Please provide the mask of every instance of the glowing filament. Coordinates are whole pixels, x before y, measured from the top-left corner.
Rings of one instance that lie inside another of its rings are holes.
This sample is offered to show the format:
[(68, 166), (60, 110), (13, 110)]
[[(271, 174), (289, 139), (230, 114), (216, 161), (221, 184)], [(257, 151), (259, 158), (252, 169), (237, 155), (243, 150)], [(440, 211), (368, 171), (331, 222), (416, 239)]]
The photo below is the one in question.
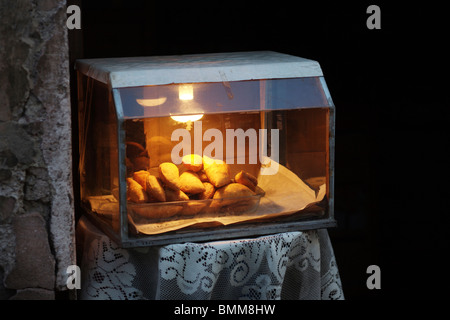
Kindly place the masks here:
[(182, 100), (186, 101), (187, 100), (193, 100), (193, 86), (191, 85), (180, 85), (179, 88), (179, 99)]

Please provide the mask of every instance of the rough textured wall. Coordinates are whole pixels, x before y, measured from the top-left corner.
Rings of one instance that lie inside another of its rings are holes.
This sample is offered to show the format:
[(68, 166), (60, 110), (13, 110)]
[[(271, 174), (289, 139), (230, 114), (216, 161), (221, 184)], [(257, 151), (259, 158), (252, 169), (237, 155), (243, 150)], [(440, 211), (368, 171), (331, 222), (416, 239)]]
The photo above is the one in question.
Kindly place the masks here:
[(52, 299), (55, 295), (55, 290), (64, 290), (66, 283), (66, 267), (75, 263), (72, 175), (71, 146), (71, 118), (69, 92), (69, 68), (66, 20), (66, 0), (0, 0), (0, 280), (0, 298), (28, 299), (33, 298)]

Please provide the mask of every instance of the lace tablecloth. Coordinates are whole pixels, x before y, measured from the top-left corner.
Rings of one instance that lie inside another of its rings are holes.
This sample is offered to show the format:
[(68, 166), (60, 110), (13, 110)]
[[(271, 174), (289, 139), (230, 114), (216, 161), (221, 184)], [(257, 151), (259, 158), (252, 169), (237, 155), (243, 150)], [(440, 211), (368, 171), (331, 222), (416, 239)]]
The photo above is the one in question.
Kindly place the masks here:
[(203, 243), (187, 243), (153, 247), (126, 249), (120, 248), (104, 234), (83, 217), (79, 222), (77, 228), (77, 249), (80, 254), (78, 263), (81, 270), (81, 282), (80, 299), (111, 299), (115, 300), (132, 299), (187, 299), (191, 300), (222, 299), (234, 300), (311, 299), (345, 299), (331, 243), (326, 229), (301, 232), (290, 232), (249, 239)]

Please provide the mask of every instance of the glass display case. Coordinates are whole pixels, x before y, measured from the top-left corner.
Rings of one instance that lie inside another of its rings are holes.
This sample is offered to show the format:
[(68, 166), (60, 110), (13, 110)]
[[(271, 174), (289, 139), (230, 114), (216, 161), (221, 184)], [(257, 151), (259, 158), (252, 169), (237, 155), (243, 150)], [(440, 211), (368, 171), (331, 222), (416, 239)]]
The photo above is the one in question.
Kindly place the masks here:
[(279, 232), (331, 227), (335, 225), (333, 210), (335, 110), (319, 64), (315, 61), (275, 52), (264, 51), (174, 56), (94, 59), (77, 60), (78, 85), (81, 206), (86, 214), (106, 233), (121, 246), (130, 247), (248, 237)]

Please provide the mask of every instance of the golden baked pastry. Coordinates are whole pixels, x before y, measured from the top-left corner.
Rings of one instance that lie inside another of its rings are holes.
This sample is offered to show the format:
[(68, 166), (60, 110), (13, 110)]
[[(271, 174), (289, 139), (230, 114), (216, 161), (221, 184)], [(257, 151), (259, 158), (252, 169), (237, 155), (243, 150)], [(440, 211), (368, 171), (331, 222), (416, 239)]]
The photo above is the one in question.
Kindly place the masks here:
[(251, 196), (256, 194), (247, 187), (239, 183), (231, 183), (221, 188), (217, 189), (213, 197), (213, 199), (224, 199), (228, 198), (245, 197)]
[(209, 182), (209, 180), (205, 172), (203, 170), (198, 172), (197, 171), (197, 175), (198, 175), (200, 180), (203, 182)]
[(159, 179), (153, 175), (149, 174), (147, 177), (146, 182), (146, 191), (150, 198), (154, 199), (158, 201), (162, 202), (166, 201), (166, 197), (164, 189)]
[(189, 197), (182, 191), (178, 189), (179, 190), (175, 190), (168, 188), (165, 189), (166, 201), (188, 201), (189, 199)]
[(255, 192), (257, 184), (257, 178), (255, 177), (251, 174), (243, 170), (240, 171), (240, 172), (236, 174), (235, 178), (235, 182), (242, 184), (246, 186), (251, 190), (254, 192)]
[(179, 171), (178, 167), (174, 164), (169, 162), (164, 162), (159, 165), (159, 176), (164, 184), (165, 185), (169, 188), (174, 190), (178, 190), (179, 188)]
[(217, 189), (213, 197), (214, 201), (210, 206), (215, 210), (219, 209), (221, 211), (240, 212), (247, 211), (253, 206), (254, 200), (252, 197), (255, 193), (245, 186), (241, 184), (237, 183), (231, 183), (221, 188)]
[(132, 178), (137, 182), (146, 190), (146, 184), (147, 178), (150, 174), (148, 171), (144, 170), (141, 170), (134, 172)]
[(195, 172), (197, 172), (201, 170), (203, 166), (203, 160), (201, 156), (196, 154), (188, 154), (190, 155), (183, 156), (182, 161), (184, 167), (188, 170)]
[(190, 171), (186, 171), (181, 174), (179, 180), (179, 186), (182, 191), (189, 194), (195, 194), (200, 193), (205, 191), (205, 188), (202, 182), (196, 173)]
[(148, 202), (148, 196), (143, 187), (137, 182), (133, 179), (131, 178), (127, 178), (127, 197), (129, 201), (137, 203), (143, 203)]
[(209, 182), (203, 182), (203, 185), (205, 189), (205, 191), (199, 194), (198, 199), (200, 200), (211, 199), (213, 196), (215, 192), (215, 187)]
[(224, 161), (220, 160), (212, 159), (204, 155), (203, 160), (203, 167), (207, 177), (210, 182), (217, 188), (219, 188), (230, 183), (231, 183), (231, 179), (229, 175), (229, 170), (228, 166)]

